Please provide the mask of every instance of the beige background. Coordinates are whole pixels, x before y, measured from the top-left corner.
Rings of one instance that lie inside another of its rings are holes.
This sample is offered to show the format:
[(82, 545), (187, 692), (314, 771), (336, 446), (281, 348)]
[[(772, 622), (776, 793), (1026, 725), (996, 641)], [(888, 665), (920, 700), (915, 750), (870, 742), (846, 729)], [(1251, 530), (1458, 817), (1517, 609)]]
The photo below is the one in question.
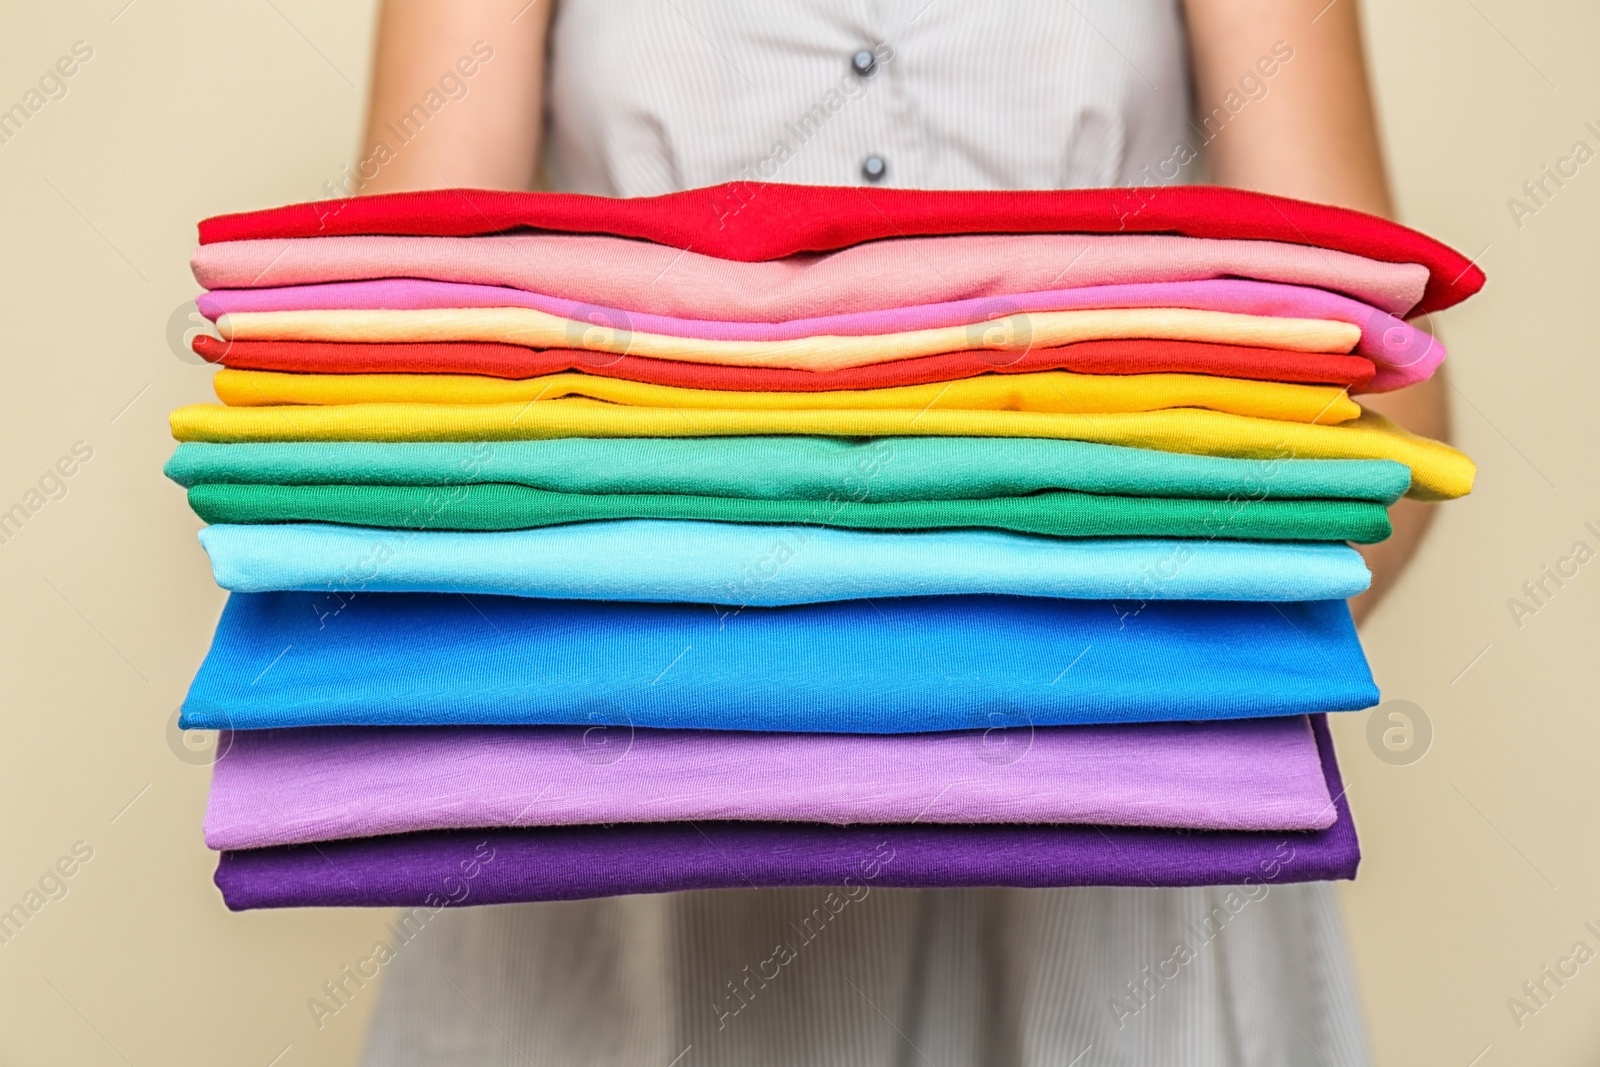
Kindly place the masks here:
[[(223, 603), (193, 537), (198, 525), (159, 468), (172, 448), (162, 416), (178, 404), (209, 398), (207, 370), (176, 359), (164, 339), (169, 314), (197, 291), (185, 268), (196, 220), (208, 214), (315, 197), (353, 155), (370, 47), (369, 2), (118, 0), (52, 5), (8, 2), (0, 41), (0, 106), (8, 106), (78, 39), (95, 55), (0, 154), (0, 334), (9, 369), (0, 410), (0, 510), (19, 500), (80, 439), (95, 455), (0, 553), (0, 670), (6, 723), (0, 749), (0, 909), (11, 906), (78, 840), (95, 856), (0, 954), (0, 1064), (343, 1064), (355, 1061), (375, 989), (317, 1030), (305, 1005), (322, 981), (369, 948), (385, 915), (346, 910), (228, 915), (209, 881), (214, 862), (199, 839), (208, 769), (178, 757), (167, 729)], [(1580, 538), (1600, 544), (1581, 524), (1600, 519), (1595, 468), (1600, 162), (1590, 164), (1519, 230), (1505, 201), (1580, 138), (1600, 149), (1600, 69), (1591, 56), (1600, 14), (1580, 0), (1389, 0), (1367, 12), (1387, 145), (1405, 219), (1483, 259), (1491, 288), (1446, 319), (1459, 443), (1482, 464), (1478, 493), (1446, 509), (1422, 560), (1364, 634), (1385, 695), (1421, 705), (1436, 730), (1431, 752), (1415, 766), (1387, 766), (1368, 750), (1364, 715), (1343, 717), (1336, 730), (1367, 857), (1361, 880), (1344, 891), (1357, 967), (1380, 1064), (1592, 1064), (1600, 1047), (1600, 962), (1586, 967), (1518, 1030), (1505, 1001), (1581, 938), (1599, 949), (1600, 869), (1592, 828), (1600, 793), (1600, 719), (1595, 712), (1600, 563), (1587, 567), (1518, 631), (1505, 601)]]

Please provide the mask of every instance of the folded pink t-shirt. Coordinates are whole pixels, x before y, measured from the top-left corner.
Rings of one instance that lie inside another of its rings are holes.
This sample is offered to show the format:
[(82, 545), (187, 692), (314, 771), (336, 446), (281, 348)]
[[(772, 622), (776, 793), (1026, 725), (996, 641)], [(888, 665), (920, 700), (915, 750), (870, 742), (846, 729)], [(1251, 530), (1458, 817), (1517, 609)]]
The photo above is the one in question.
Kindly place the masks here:
[(1027, 313), (1112, 308), (1186, 308), (1261, 316), (1338, 321), (1360, 326), (1362, 333), (1356, 351), (1378, 366), (1369, 389), (1383, 392), (1427, 379), (1446, 356), (1444, 348), (1432, 336), (1383, 311), (1339, 295), (1306, 287), (1236, 280), (1136, 284), (1047, 291), (772, 323), (678, 318), (602, 308), (519, 289), (408, 279), (396, 279), (259, 289), (219, 290), (199, 297), (199, 310), (213, 320), (224, 314), (294, 310), (524, 307), (613, 330), (708, 340), (773, 342), (820, 336), (875, 336), (1010, 319), (1025, 331)]
[(1033, 728), (1023, 716), (998, 712), (966, 732), (883, 736), (647, 730), (598, 722), (590, 727), (334, 727), (224, 733), (204, 825), (209, 847), (231, 849), (437, 829), (714, 820), (796, 821), (834, 823), (1066, 823), (1236, 830), (1310, 830), (1328, 827), (1336, 818), (1307, 718)]
[(402, 277), (518, 288), (608, 307), (679, 317), (770, 322), (1053, 289), (1106, 285), (1237, 278), (1310, 286), (1339, 293), (1402, 316), (1419, 302), (1428, 279), (1428, 268), (1416, 263), (1390, 263), (1351, 254), (1281, 242), (1199, 238), (1165, 235), (989, 234), (876, 241), (830, 253), (746, 263), (621, 237), (540, 233), (465, 238), (366, 236), (231, 241), (200, 246), (190, 261), (196, 280), (207, 289), (270, 287)]

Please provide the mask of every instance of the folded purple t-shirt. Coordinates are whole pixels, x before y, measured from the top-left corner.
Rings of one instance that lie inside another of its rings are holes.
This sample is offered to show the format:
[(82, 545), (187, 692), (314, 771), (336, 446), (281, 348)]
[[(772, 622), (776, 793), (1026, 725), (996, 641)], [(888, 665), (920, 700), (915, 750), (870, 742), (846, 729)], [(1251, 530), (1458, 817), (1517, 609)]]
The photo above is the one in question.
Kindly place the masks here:
[(987, 729), (941, 734), (868, 735), (649, 730), (613, 725), (562, 727), (311, 728), (236, 732), (222, 737), (205, 823), (208, 847), (234, 849), (441, 829), (716, 820), (835, 823), (1068, 823), (1250, 830), (1323, 829), (1335, 818), (1307, 717), (1043, 728), (996, 712)]
[(1210, 831), (1088, 826), (866, 824), (844, 827), (809, 824), (718, 822), (435, 831), (222, 853), (215, 878), (229, 909), (313, 906), (460, 906), (586, 898), (699, 889), (837, 885), (847, 897), (873, 887), (1013, 886), (1024, 887), (1267, 884), (1353, 878), (1360, 850), (1323, 715), (1311, 719), (1324, 775), (1337, 817), (1332, 827), (1316, 831)]

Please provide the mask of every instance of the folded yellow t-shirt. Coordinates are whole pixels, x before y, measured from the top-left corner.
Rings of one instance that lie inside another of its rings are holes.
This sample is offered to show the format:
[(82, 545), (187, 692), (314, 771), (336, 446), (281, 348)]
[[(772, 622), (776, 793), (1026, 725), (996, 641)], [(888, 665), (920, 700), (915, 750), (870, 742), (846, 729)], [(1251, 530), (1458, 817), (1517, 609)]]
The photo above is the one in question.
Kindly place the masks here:
[(1316, 458), (1394, 459), (1412, 468), (1411, 496), (1421, 499), (1453, 498), (1470, 493), (1476, 468), (1468, 458), (1446, 445), (1410, 434), (1372, 411), (1336, 427), (1277, 421), (1188, 408), (1139, 413), (1089, 415), (1007, 411), (891, 410), (719, 410), (631, 407), (583, 399), (556, 402), (485, 405), (386, 404), (248, 407), (191, 405), (172, 412), (173, 435), (181, 441), (476, 441), (587, 437), (670, 437), (792, 434), (855, 437), (902, 435), (1024, 437), (1082, 440), (1182, 453), (1263, 459)]
[(879, 335), (847, 336), (828, 335), (781, 341), (706, 340), (637, 332), (562, 318), (530, 308), (494, 308), (375, 310), (313, 310), (229, 313), (218, 318), (217, 327), (226, 340), (290, 340), (370, 343), (468, 341), (509, 343), (536, 348), (576, 348), (687, 362), (803, 369), (818, 371), (856, 367), (946, 352), (981, 349), (1026, 350), (1099, 339), (1149, 338), (1225, 343), (1313, 352), (1351, 352), (1361, 336), (1359, 327), (1345, 322), (1260, 316), (1180, 308), (1142, 308), (1037, 312), (1026, 315), (1027, 329), (1020, 334), (1005, 320)]
[(572, 373), (514, 380), (480, 376), (385, 374), (322, 375), (223, 370), (213, 380), (218, 398), (232, 407), (290, 404), (323, 405), (374, 403), (473, 404), (562, 403), (576, 397), (638, 407), (760, 411), (861, 410), (980, 410), (1095, 414), (1137, 412), (1189, 407), (1292, 422), (1334, 424), (1358, 417), (1361, 410), (1339, 387), (1288, 384), (1186, 374), (1090, 375), (1061, 372), (984, 376), (948, 382), (855, 391), (791, 392), (751, 392), (680, 388)]

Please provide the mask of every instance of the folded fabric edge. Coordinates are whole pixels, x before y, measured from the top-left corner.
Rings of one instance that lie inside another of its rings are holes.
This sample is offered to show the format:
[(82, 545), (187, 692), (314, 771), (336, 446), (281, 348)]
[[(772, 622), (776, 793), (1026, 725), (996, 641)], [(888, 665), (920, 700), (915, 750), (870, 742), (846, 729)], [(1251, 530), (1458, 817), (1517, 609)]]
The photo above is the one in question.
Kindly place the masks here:
[[(250, 721), (260, 718), (261, 712), (251, 711), (240, 715), (238, 722), (225, 702), (187, 696), (180, 709), (179, 729), (242, 731), (266, 729), (292, 729), (312, 727), (359, 727), (382, 726), (424, 727), (555, 725), (585, 725), (589, 720), (575, 719), (571, 722), (529, 721), (513, 719), (477, 720), (466, 723), (435, 718), (373, 722), (369, 718), (331, 715), (314, 716), (303, 721)], [(1228, 716), (1233, 719), (1273, 718), (1303, 714), (1313, 717), (1368, 710), (1378, 703), (1378, 690), (1369, 683), (1364, 694), (1347, 702), (1325, 702), (1323, 708), (1298, 708), (1270, 707)], [(1158, 720), (1122, 715), (1101, 714), (1074, 718), (1071, 723), (1041, 724), (1040, 728), (1125, 725), (1154, 721), (1173, 722), (1201, 722), (1214, 720), (1202, 714)], [(903, 730), (878, 736), (889, 736), (927, 731)], [(715, 730), (720, 727), (701, 725), (692, 729)], [(655, 728), (646, 723), (637, 725), (639, 729)], [(828, 732), (814, 729), (809, 732)]]
[[(252, 795), (258, 796), (266, 779), (258, 768), (246, 774), (246, 785), (215, 774), (204, 820), (206, 846), (218, 852), (429, 830), (507, 829), (590, 824), (590, 820), (574, 819), (570, 808), (557, 818), (525, 818), (526, 808), (514, 820), (477, 823), (463, 821), (458, 807), (432, 805), (425, 815), (410, 809), (401, 812), (392, 800), (383, 807), (364, 809), (363, 816), (391, 825), (413, 823), (395, 830), (312, 834), (307, 829), (308, 812), (299, 809), (292, 820), (279, 809), (266, 819), (249, 816)], [(918, 821), (933, 825), (1108, 825), (1201, 831), (1296, 832), (1327, 829), (1338, 819), (1320, 767), (1316, 779), (1322, 807), (1313, 809), (1314, 798), (1302, 794), (1289, 803), (1281, 793), (1270, 812), (1252, 811), (1256, 826), (1239, 826), (1236, 814), (1223, 815), (1215, 808), (1185, 812), (1180, 821), (1164, 822), (1154, 808), (1134, 806), (1123, 812), (1107, 812), (1111, 817), (1100, 819), (1081, 814), (1062, 819), (1039, 817), (1007, 819), (981, 814), (964, 816), (946, 801), (938, 814), (928, 815), (926, 808)], [(381, 765), (384, 774), (397, 780), (408, 776), (408, 758), (392, 751), (379, 755), (362, 752), (369, 734), (414, 735), (448, 745), (476, 732), (493, 737), (497, 744), (514, 745), (526, 734), (536, 743), (560, 738), (564, 764), (582, 744), (583, 727), (458, 727), (360, 727), (359, 736), (317, 736), (351, 734), (348, 730), (308, 727), (269, 731), (273, 744), (289, 739), (312, 742), (325, 754), (331, 751), (342, 766), (352, 759), (367, 769)], [(739, 749), (726, 749), (718, 731), (636, 729), (627, 732), (627, 751), (647, 748), (661, 742), (706, 741), (717, 737), (722, 759), (780, 760), (791, 775), (821, 753), (800, 751), (795, 744), (825, 750), (842, 739), (842, 735), (727, 732)], [(848, 802), (832, 796), (827, 804), (831, 817), (700, 815), (704, 819), (745, 822), (812, 823), (837, 826), (891, 825), (901, 820), (884, 818), (868, 810), (876, 799), (864, 782), (862, 794)], [(980, 739), (979, 731), (948, 731), (917, 735), (857, 735), (853, 740), (861, 748), (856, 757), (893, 759), (898, 740), (952, 744)], [(1173, 724), (1131, 723), (1113, 727), (1040, 727), (1026, 729), (1025, 752), (1070, 740), (1074, 733), (1116, 731), (1134, 739), (1145, 729), (1168, 727)], [(262, 732), (223, 732), (217, 742), (218, 760), (261, 762), (269, 768), (275, 765), (271, 745), (264, 754), (246, 740)], [(594, 822), (652, 825), (685, 820), (689, 816), (651, 813), (650, 806), (666, 799), (658, 797), (653, 801), (637, 800), (633, 818), (615, 818), (612, 812)], [(1298, 721), (1298, 734), (1319, 752), (1307, 715), (1255, 721), (1276, 726)], [(1200, 745), (1209, 742), (1203, 732), (1251, 720), (1211, 720), (1196, 725)], [(537, 749), (523, 766), (530, 769), (554, 755), (547, 748)], [(734, 776), (726, 778), (726, 789), (741, 791), (750, 785)], [(330, 800), (315, 783), (309, 787), (324, 805)], [(356, 815), (342, 799), (338, 804), (344, 817)], [(1006, 769), (1023, 757), (996, 764), (990, 770)], [(785, 798), (798, 809), (807, 803), (795, 795)], [(305, 783), (279, 780), (282, 787), (298, 789)], [(987, 802), (1001, 805), (1007, 800), (989, 793)], [(1027, 799), (1012, 795), (1009, 802), (1026, 807)], [(219, 806), (219, 791), (225, 788), (230, 798)], [(1038, 795), (1037, 785), (1030, 790), (1019, 781), (1016, 788)], [(1074, 806), (1086, 809), (1092, 804), (1079, 797)], [(325, 808), (318, 823), (327, 826)], [(780, 742), (776, 753), (769, 745)], [(1129, 803), (1124, 795), (1116, 803)], [(601, 756), (606, 765), (615, 761)]]
[[(730, 524), (684, 519), (614, 519), (582, 524), (496, 532), (403, 531), (398, 546), (377, 541), (378, 529), (327, 523), (210, 525), (198, 532), (218, 585), (233, 592), (312, 592), (351, 596), (366, 592), (507, 595), (541, 599), (710, 604), (734, 608), (791, 606), (866, 599), (976, 595), (1009, 595), (1075, 600), (1293, 601), (1347, 599), (1367, 590), (1372, 576), (1358, 552), (1342, 542), (1238, 541), (1219, 538), (1058, 538), (997, 530), (880, 531), (769, 523)], [(757, 560), (775, 544), (808, 544), (821, 561), (803, 578), (782, 582), (751, 580), (749, 564), (741, 570), (706, 549), (666, 570), (646, 559), (601, 581), (556, 562), (575, 545), (654, 546), (706, 543)], [(889, 573), (873, 571), (865, 562), (897, 548), (908, 553), (937, 545), (945, 551), (1008, 554), (1003, 572), (946, 575), (921, 558)], [(1042, 577), (1028, 575), (1023, 563), (1045, 564), (1067, 567)], [(1098, 555), (1111, 574), (1091, 573), (1082, 562)], [(1317, 574), (1285, 577), (1316, 562)]]
[[(683, 518), (739, 526), (790, 524), (890, 533), (990, 531), (1065, 540), (1113, 537), (1138, 539), (1202, 537), (1255, 542), (1346, 542), (1377, 545), (1393, 534), (1385, 504), (1379, 501), (1251, 498), (1238, 502), (1201, 498), (1142, 496), (1051, 490), (1005, 497), (836, 503), (662, 494), (599, 494), (527, 492), (542, 499), (520, 512), (505, 503), (473, 507), (473, 491), (524, 490), (525, 486), (481, 482), (452, 489), (444, 500), (438, 487), (417, 486), (327, 485), (210, 482), (189, 486), (186, 499), (193, 513), (209, 525), (333, 524), (371, 530), (470, 533), (502, 533), (618, 520)], [(948, 514), (965, 506), (996, 506), (1040, 501), (1069, 507), (1076, 496), (1088, 507), (1210, 507), (1204, 517), (1185, 514), (1168, 519), (1118, 520), (1103, 513), (1078, 519), (1079, 527), (1047, 516)], [(774, 518), (736, 514), (739, 504), (805, 505), (808, 515)], [(583, 511), (588, 495), (628, 499), (624, 509)], [(874, 508), (925, 508), (929, 514), (892, 521), (874, 515)], [(1287, 509), (1321, 507), (1338, 512), (1313, 520), (1285, 513)], [(1263, 521), (1256, 520), (1263, 505), (1272, 513)], [(547, 504), (551, 512), (539, 513), (537, 504)]]
[[(1482, 270), (1456, 250), (1416, 230), (1360, 211), (1216, 185), (996, 193), (798, 186), (775, 183), (736, 182), (623, 201), (585, 194), (517, 193), (466, 188), (308, 202), (207, 218), (197, 226), (200, 245), (239, 239), (390, 233), (473, 235), (535, 228), (578, 233), (610, 233), (742, 260), (773, 259), (800, 252), (821, 252), (893, 236), (986, 232), (1136, 232), (1278, 240), (1315, 247), (1328, 247), (1388, 262), (1417, 262), (1429, 268), (1429, 280), (1414, 315), (1444, 309), (1478, 292), (1486, 281)], [(826, 214), (795, 209), (842, 193), (861, 200), (866, 229)], [(952, 211), (962, 222), (934, 227), (912, 223), (918, 205)], [(426, 214), (446, 221), (446, 226), (397, 225), (386, 220)], [(1009, 212), (972, 211), (972, 204), (1005, 204)], [(764, 242), (749, 237), (762, 226), (774, 231)], [(1227, 227), (1193, 223), (1195, 219), (1228, 219)], [(698, 225), (673, 220), (674, 214), (701, 220)], [(1049, 220), (1051, 210), (1078, 218)]]
[[(568, 348), (540, 349), (500, 342), (344, 342), (224, 341), (201, 331), (193, 336), (190, 347), (205, 363), (238, 369), (298, 373), (462, 373), (514, 380), (567, 372), (683, 386), (807, 392), (917, 384), (1054, 369), (1091, 373), (1194, 373), (1253, 380), (1346, 387), (1351, 394), (1366, 393), (1377, 366), (1367, 357), (1195, 342), (1161, 341), (1094, 341), (1031, 350), (1014, 361), (999, 363), (987, 361), (988, 349), (914, 358), (845, 373), (742, 368), (678, 362)], [(1151, 366), (1133, 368), (1132, 346), (1150, 344), (1156, 352)], [(1256, 367), (1239, 362), (1242, 357), (1259, 358), (1264, 354), (1272, 373), (1248, 373)], [(717, 375), (715, 385), (706, 381), (706, 375)], [(1077, 355), (1088, 365), (1073, 365)], [(1096, 355), (1107, 361), (1094, 366)], [(1049, 353), (1067, 353), (1052, 360)]]
[[(492, 475), (482, 470), (463, 470), (459, 464), (446, 475), (431, 474), (406, 477), (360, 477), (330, 467), (290, 478), (295, 472), (279, 468), (265, 468), (259, 473), (208, 468), (206, 458), (230, 455), (222, 450), (278, 447), (303, 449), (320, 459), (345, 442), (327, 446), (301, 444), (263, 445), (203, 442), (179, 442), (163, 466), (163, 475), (186, 490), (205, 485), (377, 486), (446, 489), (477, 485), (520, 485), (552, 492), (610, 495), (659, 492), (669, 495), (709, 495), (634, 486), (607, 489), (562, 487), (536, 482), (531, 475), (518, 478)], [(1247, 493), (1242, 482), (1231, 488), (1193, 488), (1187, 493), (1140, 493), (1130, 486), (1120, 486), (1114, 491), (1100, 491), (1070, 484), (1039, 484), (1022, 492), (1005, 495), (1016, 497), (1056, 491), (1156, 499), (1346, 501), (1392, 504), (1405, 495), (1411, 484), (1411, 470), (1402, 463), (1391, 459), (1299, 460), (1272, 460), (1285, 465), (1358, 463), (1371, 470), (1383, 470), (1389, 482), (1378, 489), (1345, 495), (1323, 492), (1259, 493), (1259, 478), (1250, 483)], [(880, 501), (997, 499), (1001, 497), (944, 495), (921, 497), (897, 496), (876, 498)], [(430, 447), (426, 442), (400, 442), (376, 446), (403, 454), (406, 449)], [(1146, 455), (1152, 450), (1104, 444), (1098, 448)], [(828, 499), (827, 495), (805, 497), (749, 495), (741, 499)], [(862, 438), (863, 443), (893, 443), (906, 439), (893, 437)], [(732, 449), (752, 438), (727, 437), (719, 439)], [(681, 438), (635, 438), (643, 445), (659, 442), (678, 442)], [(1232, 463), (1250, 463), (1259, 461), (1198, 457)]]

